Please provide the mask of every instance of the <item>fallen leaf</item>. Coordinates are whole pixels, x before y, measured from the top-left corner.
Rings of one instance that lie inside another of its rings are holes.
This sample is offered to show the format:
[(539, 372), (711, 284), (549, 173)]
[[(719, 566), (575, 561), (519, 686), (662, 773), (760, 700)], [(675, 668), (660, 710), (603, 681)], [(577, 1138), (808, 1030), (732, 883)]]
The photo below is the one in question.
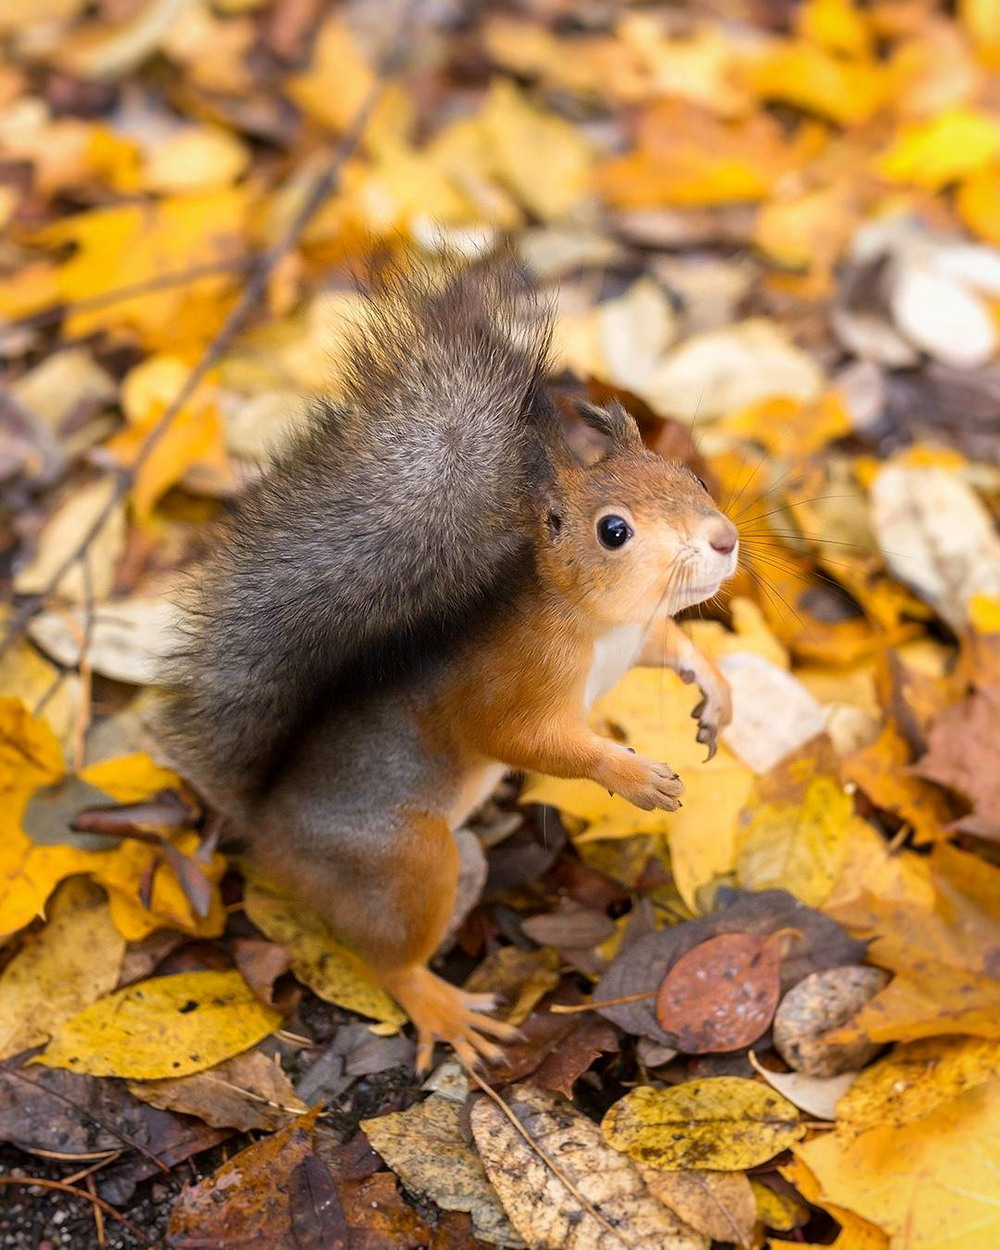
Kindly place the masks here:
[(292, 1214), (289, 1194), (295, 1169), (314, 1154), (312, 1138), (314, 1125), (321, 1108), (317, 1107), (291, 1125), (249, 1146), (231, 1158), (211, 1176), (197, 1184), (186, 1188), (177, 1196), (170, 1213), (167, 1238), (176, 1245), (193, 1240), (213, 1244), (262, 1245), (277, 1246), (293, 1244), (291, 1226)]
[(49, 1067), (63, 1067), (77, 1072), (149, 1080), (202, 1071), (254, 1045), (280, 1025), (281, 1015), (257, 1001), (237, 972), (200, 971), (158, 978), (135, 984), (102, 999), (63, 1023), (55, 1032), (52, 1040), (36, 1061)]
[[(86, 649), (86, 659), (91, 669), (113, 680), (133, 685), (153, 684), (159, 677), (162, 661), (176, 644), (177, 607), (164, 597), (137, 597), (108, 602), (97, 607), (91, 615), (89, 637)], [(72, 667), (76, 664), (87, 637), (87, 617), (81, 609), (43, 612), (32, 619), (29, 631), (34, 642), (59, 663)]]
[(506, 1090), (506, 1103), (524, 1132), (519, 1132), (503, 1111), (490, 1100), (480, 1099), (472, 1106), (471, 1128), (487, 1173), (513, 1225), (528, 1244), (541, 1250), (553, 1250), (570, 1245), (586, 1250), (615, 1246), (627, 1237), (628, 1244), (674, 1250), (706, 1250), (707, 1239), (684, 1224), (650, 1193), (633, 1164), (602, 1142), (600, 1129), (564, 1100), (524, 1083)]
[[(720, 658), (719, 666), (730, 685), (733, 704), (733, 719), (722, 734), (722, 742), (759, 776), (767, 773), (826, 729), (826, 720), (821, 706), (797, 678), (762, 656), (749, 652), (731, 652)], [(773, 715), (775, 705), (783, 708), (780, 720)]]
[(266, 936), (288, 948), (292, 973), (322, 998), (384, 1024), (397, 1029), (407, 1017), (382, 988), (365, 973), (344, 947), (335, 942), (318, 916), (305, 912), (299, 902), (276, 893), (260, 882), (247, 881), (244, 904), (247, 915)]
[(736, 934), (721, 934), (702, 943), (680, 957), (667, 974), (657, 993), (655, 1009), (659, 1025), (671, 1039), (670, 1045), (689, 1055), (742, 1049), (757, 1039), (771, 1023), (779, 996), (780, 941), (776, 935)]
[(638, 1161), (669, 1170), (696, 1168), (740, 1170), (766, 1162), (806, 1134), (796, 1109), (790, 1102), (760, 1083), (736, 1077), (717, 1077), (694, 1081), (664, 1089), (641, 1085), (612, 1106), (601, 1121), (606, 1142)]
[(518, 1247), (525, 1244), (511, 1224), (484, 1170), (482, 1163), (468, 1142), (462, 1126), (465, 1118), (464, 1104), (434, 1094), (404, 1111), (361, 1121), (361, 1127), (371, 1144), (409, 1191), (429, 1199), (442, 1209), (470, 1212), (476, 1236), (500, 1245)]
[[(59, 596), (75, 604), (105, 599), (112, 588), (117, 564), (124, 550), (126, 523), (124, 502), (112, 503), (116, 485), (115, 479), (109, 475), (76, 490), (52, 515), (42, 533), (34, 556), (15, 576), (15, 590), (22, 595), (44, 593), (61, 566), (76, 550), (83, 536), (87, 534), (105, 509), (109, 510), (108, 520), (89, 548), (85, 567), (76, 562), (56, 586)], [(75, 643), (74, 659), (83, 638), (82, 633)]]
[(64, 883), (51, 903), (47, 924), (40, 931), (29, 934), (0, 974), (0, 1060), (46, 1041), (60, 1025), (113, 989), (117, 984), (126, 944), (111, 922), (105, 894), (81, 878)]
[(137, 1179), (160, 1172), (153, 1159), (168, 1167), (221, 1142), (229, 1135), (193, 1119), (154, 1109), (131, 1096), (123, 1082), (102, 1080), (81, 1073), (33, 1067), (25, 1071), (13, 1060), (0, 1066), (0, 1139), (26, 1151), (46, 1152), (91, 1159), (95, 1153), (125, 1150), (130, 1157), (129, 1164)]
[(706, 1170), (664, 1171), (639, 1163), (637, 1167), (650, 1192), (697, 1231), (714, 1240), (750, 1247), (757, 1218), (757, 1210), (749, 1179), (741, 1172), (710, 1171)]
[(600, 1001), (648, 992), (649, 1000), (598, 1009), (600, 1013), (628, 1032), (647, 1036), (666, 1046), (672, 1042), (659, 1026), (652, 1006), (656, 988), (676, 961), (689, 950), (720, 933), (773, 934), (783, 929), (796, 932), (781, 963), (782, 989), (787, 990), (811, 972), (856, 961), (864, 955), (865, 945), (848, 937), (835, 921), (808, 907), (783, 890), (757, 893), (735, 893), (732, 901), (711, 914), (649, 934), (625, 946), (594, 989), (595, 1000)]
[(1000, 842), (1000, 752), (1000, 696), (992, 689), (976, 692), (938, 717), (928, 732), (927, 751), (912, 769), (921, 778), (926, 778), (959, 794), (971, 804), (973, 812), (949, 824), (947, 828)]
[(981, 1038), (937, 1037), (895, 1046), (891, 1053), (860, 1072), (837, 1105), (838, 1131), (864, 1132), (883, 1125), (898, 1128), (932, 1114), (941, 1106), (970, 1089), (990, 1081), (1000, 1073), (1000, 1042)]
[(763, 99), (794, 105), (806, 111), (818, 114), (844, 126), (857, 125), (870, 119), (884, 100), (885, 80), (879, 66), (867, 57), (850, 59), (836, 55), (807, 40), (783, 42), (763, 54), (750, 68), (750, 79), (753, 90)]
[(895, 324), (905, 337), (917, 347), (946, 364), (963, 369), (977, 368), (985, 364), (996, 354), (1000, 333), (986, 303), (960, 282), (953, 280), (930, 265), (921, 265), (915, 262), (902, 264), (892, 286), (890, 305)]
[(147, 157), (144, 178), (147, 187), (163, 192), (200, 192), (224, 187), (236, 181), (244, 172), (251, 156), (245, 145), (231, 133), (218, 127), (208, 125), (185, 126), (152, 148)]
[(983, 1250), (995, 1243), (1000, 1226), (1000, 1213), (996, 1201), (996, 1167), (997, 1133), (1000, 1126), (1000, 1081), (993, 1080), (963, 1093), (920, 1120), (898, 1127), (883, 1124), (859, 1135), (834, 1131), (793, 1147), (815, 1175), (822, 1189), (822, 1198), (849, 1209), (883, 1229), (891, 1239), (916, 1250), (938, 1250), (944, 1244), (955, 1250)]
[(149, 1081), (130, 1081), (128, 1087), (133, 1095), (154, 1107), (193, 1116), (214, 1127), (234, 1128), (241, 1131), (260, 1130), (271, 1132), (284, 1128), (307, 1110), (305, 1103), (296, 1095), (290, 1080), (276, 1061), (255, 1048), (238, 1055), (204, 1071), (181, 1077)]
[(752, 1050), (748, 1057), (755, 1071), (774, 1089), (795, 1106), (815, 1119), (833, 1121), (837, 1119), (837, 1103), (849, 1090), (859, 1074), (854, 1071), (826, 1077), (809, 1076), (797, 1071), (787, 1072), (776, 1072), (762, 1066)]
[(736, 870), (740, 884), (749, 889), (786, 888), (809, 905), (821, 905), (831, 892), (846, 851), (846, 844), (854, 821), (853, 800), (837, 777), (822, 770), (822, 761), (808, 748), (760, 781), (754, 801), (748, 805), (737, 838)]
[(941, 112), (932, 118), (905, 125), (878, 161), (878, 171), (891, 181), (936, 190), (989, 166), (1000, 151), (1000, 125), (984, 112), (965, 107), (958, 107)]

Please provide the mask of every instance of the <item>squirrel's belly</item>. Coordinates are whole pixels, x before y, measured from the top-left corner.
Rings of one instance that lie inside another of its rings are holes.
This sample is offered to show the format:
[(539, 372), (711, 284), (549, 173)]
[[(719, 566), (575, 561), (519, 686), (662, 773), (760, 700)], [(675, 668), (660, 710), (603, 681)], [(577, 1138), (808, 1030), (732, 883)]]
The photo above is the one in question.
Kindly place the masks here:
[(587, 708), (614, 685), (634, 663), (640, 651), (646, 628), (640, 623), (618, 626), (596, 640), (594, 647), (594, 655), (585, 690), (585, 699)]

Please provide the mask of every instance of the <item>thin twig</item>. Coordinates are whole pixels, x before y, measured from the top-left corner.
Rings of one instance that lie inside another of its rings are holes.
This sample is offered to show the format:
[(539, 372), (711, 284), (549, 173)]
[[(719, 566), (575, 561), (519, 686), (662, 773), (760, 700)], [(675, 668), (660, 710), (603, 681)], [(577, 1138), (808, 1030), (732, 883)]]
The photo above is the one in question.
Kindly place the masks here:
[[(92, 1207), (99, 1250), (106, 1250), (107, 1242), (104, 1215), (100, 1202), (94, 1202)], [(88, 1174), (85, 1179), (88, 1193), (92, 1199), (97, 1198), (96, 1184), (93, 1174)]]
[(565, 1175), (556, 1162), (530, 1134), (512, 1110), (496, 1091), (483, 1080), (473, 1068), (463, 1064), (464, 1072), (501, 1111), (522, 1138), (579, 1203), (604, 1229), (626, 1246), (634, 1244), (611, 1224), (580, 1191), (576, 1185)]
[(188, 375), (184, 385), (150, 431), (131, 466), (122, 470), (110, 497), (72, 552), (61, 562), (42, 591), (13, 612), (0, 644), (0, 655), (4, 654), (16, 637), (20, 635), (37, 608), (53, 594), (66, 574), (84, 555), (134, 483), (135, 478), (210, 370), (216, 365), (247, 321), (265, 292), (268, 280), (277, 263), (295, 247), (307, 225), (338, 185), (344, 165), (357, 150), (370, 119), (412, 41), (412, 30), (422, 0), (406, 0), (396, 33), (378, 65), (375, 81), (350, 125), (337, 144), (328, 163), (278, 242), (258, 260), (240, 297)]
[(9, 1177), (0, 1177), (0, 1185), (12, 1185), (24, 1187), (38, 1187), (66, 1193), (93, 1203), (105, 1214), (126, 1226), (133, 1235), (143, 1244), (152, 1245), (152, 1240), (129, 1219), (100, 1197), (64, 1182), (27, 1176), (13, 1176)]

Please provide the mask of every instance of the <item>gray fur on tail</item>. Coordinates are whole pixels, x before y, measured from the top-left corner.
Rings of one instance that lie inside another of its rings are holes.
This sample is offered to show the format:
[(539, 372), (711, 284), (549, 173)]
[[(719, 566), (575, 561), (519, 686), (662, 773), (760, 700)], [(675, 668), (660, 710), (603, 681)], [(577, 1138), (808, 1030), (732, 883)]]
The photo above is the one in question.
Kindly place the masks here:
[(546, 474), (546, 449), (555, 421), (543, 390), (551, 325), (514, 267), (507, 262), (491, 262), (435, 276), (392, 270), (374, 280), (363, 323), (346, 344), (347, 386), (343, 401), (319, 406), (309, 427), (243, 497), (192, 588), (184, 638), (163, 675), (169, 693), (160, 724), (173, 758), (214, 803), (244, 802), (269, 784), (319, 703), (361, 697), (367, 689), (407, 677), (490, 611), (531, 568), (533, 499)]

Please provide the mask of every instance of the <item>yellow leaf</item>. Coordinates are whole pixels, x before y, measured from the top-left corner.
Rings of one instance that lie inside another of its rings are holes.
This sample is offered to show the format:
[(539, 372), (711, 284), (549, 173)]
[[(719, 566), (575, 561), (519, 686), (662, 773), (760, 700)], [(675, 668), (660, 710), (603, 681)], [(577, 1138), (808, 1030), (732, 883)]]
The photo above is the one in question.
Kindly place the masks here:
[(845, 126), (857, 125), (870, 119), (884, 102), (885, 86), (883, 75), (876, 64), (866, 58), (849, 59), (835, 55), (805, 39), (780, 44), (764, 54), (749, 70), (751, 86), (762, 99), (789, 104), (824, 117)]
[[(168, 489), (179, 482), (190, 469), (198, 467), (224, 482), (230, 482), (231, 472), (225, 449), (224, 427), (213, 387), (203, 383), (173, 419), (139, 469), (131, 492), (137, 520), (147, 524), (157, 502)], [(107, 441), (106, 450), (124, 465), (133, 464), (159, 421), (186, 383), (190, 367), (178, 357), (156, 354), (131, 370), (122, 384), (122, 404), (130, 426)]]
[(917, 186), (934, 191), (986, 168), (992, 164), (1000, 152), (1000, 123), (987, 113), (970, 108), (956, 107), (945, 111), (929, 120), (917, 122), (902, 127), (896, 139), (877, 161), (878, 171), (890, 181)]
[(836, 52), (840, 52), (850, 56), (865, 56), (871, 51), (872, 34), (866, 17), (851, 0), (807, 0), (795, 15), (797, 28), (803, 36)]
[[(286, 81), (285, 89), (290, 97), (305, 113), (324, 126), (341, 134), (352, 124), (369, 95), (375, 80), (374, 72), (358, 48), (345, 20), (339, 16), (331, 16), (321, 27), (313, 47), (313, 59), (309, 70)], [(375, 145), (387, 136), (402, 138), (412, 125), (412, 107), (398, 84), (392, 82), (386, 87), (365, 129), (365, 143)]]
[(912, 1250), (989, 1250), (1000, 1242), (1000, 1204), (997, 1200), (997, 1159), (1000, 1152), (1000, 1081), (995, 1079), (955, 1097), (924, 1118), (899, 1127), (887, 1123), (859, 1135), (834, 1131), (794, 1147), (796, 1155), (806, 1163), (818, 1180), (824, 1203), (828, 1200), (854, 1212), (885, 1230), (893, 1244)]
[(910, 773), (912, 751), (902, 735), (890, 721), (885, 723), (875, 743), (845, 758), (843, 768), (845, 777), (859, 786), (875, 806), (900, 818), (913, 828), (915, 841), (924, 844), (948, 836), (946, 829), (953, 819), (953, 812), (945, 794), (938, 786)]
[(199, 125), (185, 127), (154, 147), (147, 158), (145, 180), (148, 188), (164, 192), (198, 192), (224, 187), (237, 180), (246, 170), (250, 157), (247, 147), (231, 133), (216, 126)]
[(629, 155), (606, 162), (597, 172), (598, 186), (615, 206), (623, 208), (707, 206), (745, 200), (756, 201), (768, 197), (779, 178), (803, 161), (806, 145), (814, 142), (811, 135), (790, 145), (772, 119), (761, 112), (735, 121), (723, 121), (695, 107), (667, 98), (647, 109), (639, 123), (636, 149)]
[(641, 811), (590, 781), (532, 777), (521, 794), (523, 802), (546, 803), (589, 823), (579, 842), (628, 837), (643, 833), (668, 835), (673, 873), (684, 901), (695, 911), (697, 887), (732, 870), (738, 814), (753, 789), (753, 774), (722, 745), (713, 761), (704, 761), (704, 748), (696, 742), (691, 710), (698, 696), (673, 673), (657, 669), (637, 668), (626, 674), (614, 689), (595, 704), (593, 716), (596, 723), (610, 723), (623, 733), (628, 745), (650, 758), (669, 762), (681, 776), (686, 788), (683, 809), (674, 813)]
[(806, 457), (822, 449), (828, 443), (851, 434), (853, 428), (842, 397), (837, 391), (828, 391), (813, 403), (803, 403), (789, 398), (773, 397), (761, 400), (724, 419), (716, 428), (728, 435), (751, 438), (764, 445), (774, 454), (793, 457)]
[(336, 942), (318, 916), (304, 908), (300, 902), (279, 894), (262, 883), (250, 880), (246, 884), (244, 902), (245, 913), (264, 934), (288, 948), (292, 973), (323, 999), (395, 1028), (404, 1023), (407, 1017), (386, 992), (363, 971), (347, 949)]
[[(840, 1232), (832, 1244), (832, 1250), (889, 1250), (888, 1238), (878, 1227), (845, 1208), (823, 1201), (820, 1187), (814, 1176), (801, 1158), (793, 1158), (790, 1163), (779, 1167), (778, 1172), (794, 1186), (810, 1204), (825, 1207), (841, 1226)], [(820, 1250), (811, 1243), (795, 1243), (804, 1250)]]
[(160, 790), (178, 788), (181, 783), (178, 773), (158, 765), (144, 752), (137, 752), (128, 756), (103, 761), (83, 769), (79, 775), (82, 780), (107, 794), (119, 803), (131, 803), (142, 802), (153, 797)]
[(968, 606), (969, 620), (970, 627), (978, 634), (986, 635), (993, 634), (1000, 634), (1000, 597), (981, 594), (975, 594), (970, 598)]
[(736, 1171), (764, 1163), (802, 1137), (805, 1132), (795, 1106), (763, 1084), (735, 1076), (702, 1079), (664, 1089), (641, 1085), (612, 1106), (605, 1115), (601, 1127), (607, 1143), (640, 1162), (668, 1170), (695, 1168)]
[(102, 1076), (149, 1080), (180, 1076), (209, 1068), (256, 1044), (281, 1024), (281, 1014), (259, 1002), (237, 971), (197, 971), (150, 979), (128, 987), (97, 1002), (64, 1023), (35, 1063)]
[(29, 935), (0, 975), (0, 1060), (48, 1040), (54, 1030), (73, 1015), (113, 989), (117, 983), (126, 944), (112, 924), (104, 894), (79, 877), (62, 885), (53, 901), (47, 925), (38, 932)]
[(981, 60), (989, 67), (996, 68), (1000, 63), (1000, 4), (995, 0), (959, 0), (958, 10), (961, 21), (974, 45)]
[(577, 127), (559, 117), (535, 108), (511, 81), (495, 77), (478, 120), (488, 140), (492, 164), (499, 178), (532, 213), (545, 220), (562, 218), (575, 206), (588, 188), (593, 157), (592, 149)]
[(64, 772), (63, 758), (58, 742), (48, 725), (44, 721), (33, 718), (21, 700), (13, 697), (0, 697), (0, 798), (3, 808), (8, 812), (36, 789), (60, 780)]
[(836, 1108), (838, 1131), (866, 1131), (884, 1124), (897, 1128), (930, 1115), (946, 1102), (1000, 1074), (1000, 1041), (973, 1037), (934, 1037), (896, 1046), (890, 1054), (859, 1073), (851, 1087), (839, 1101)]
[(810, 1214), (808, 1207), (791, 1193), (779, 1193), (758, 1181), (751, 1178), (750, 1182), (756, 1202), (760, 1222), (770, 1229), (788, 1232), (808, 1222)]
[(747, 806), (743, 825), (737, 835), (736, 869), (741, 886), (753, 890), (784, 888), (809, 905), (818, 906), (829, 896), (840, 871), (854, 820), (852, 799), (837, 778), (821, 773), (802, 779), (798, 788), (789, 788), (788, 797), (764, 802), (766, 795), (775, 792), (775, 777), (801, 767), (814, 770), (816, 762), (801, 757), (785, 765), (759, 784), (758, 799)]
[(1000, 167), (992, 165), (980, 170), (963, 181), (957, 189), (955, 199), (956, 208), (960, 217), (969, 230), (987, 242), (995, 245), (1000, 243)]
[[(40, 243), (57, 249), (73, 243), (76, 249), (58, 273), (58, 297), (70, 303), (195, 267), (241, 261), (246, 251), (251, 192), (242, 186), (140, 204), (128, 203), (96, 209), (64, 218), (38, 232)], [(186, 284), (148, 291), (98, 307), (71, 311), (64, 326), (65, 338), (85, 337), (101, 329), (135, 332), (148, 347), (199, 350), (218, 326), (232, 297), (234, 282), (231, 274), (203, 276)], [(43, 307), (52, 300), (42, 298), (36, 307)]]
[[(198, 915), (169, 861), (163, 859), (155, 846), (124, 839), (114, 851), (89, 853), (88, 863), (78, 871), (89, 871), (108, 891), (112, 918), (120, 933), (129, 941), (140, 941), (158, 928), (169, 928), (203, 938), (219, 936), (225, 928), (226, 914), (217, 888), (226, 867), (225, 858), (216, 852), (209, 863), (197, 862), (212, 887), (207, 916)], [(172, 835), (171, 842), (182, 855), (195, 857), (200, 845), (199, 835), (190, 831)], [(141, 901), (143, 886), (156, 863), (148, 906)]]

